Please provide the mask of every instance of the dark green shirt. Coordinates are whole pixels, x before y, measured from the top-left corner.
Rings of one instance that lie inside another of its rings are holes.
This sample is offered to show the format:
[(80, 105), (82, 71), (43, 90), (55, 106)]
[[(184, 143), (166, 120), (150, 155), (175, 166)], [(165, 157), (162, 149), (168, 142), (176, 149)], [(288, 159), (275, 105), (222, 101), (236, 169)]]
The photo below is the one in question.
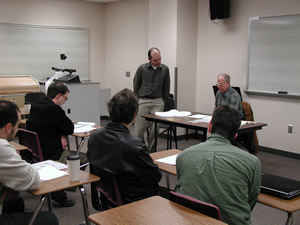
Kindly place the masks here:
[(219, 135), (213, 134), (206, 142), (195, 145), (182, 152), (177, 158), (176, 164), (177, 174), (177, 180), (176, 191), (193, 197), (203, 201), (217, 205), (220, 209), (223, 220), (230, 225), (251, 225), (251, 212), (256, 202), (260, 190), (261, 176), (261, 167), (259, 159), (255, 156), (232, 145), (230, 141)]
[(150, 63), (148, 63), (141, 65), (137, 70), (134, 79), (133, 85), (135, 94), (140, 98), (163, 98), (164, 100), (168, 97), (170, 89), (170, 77), (169, 70), (167, 66), (163, 64), (161, 64), (158, 68), (154, 69)]

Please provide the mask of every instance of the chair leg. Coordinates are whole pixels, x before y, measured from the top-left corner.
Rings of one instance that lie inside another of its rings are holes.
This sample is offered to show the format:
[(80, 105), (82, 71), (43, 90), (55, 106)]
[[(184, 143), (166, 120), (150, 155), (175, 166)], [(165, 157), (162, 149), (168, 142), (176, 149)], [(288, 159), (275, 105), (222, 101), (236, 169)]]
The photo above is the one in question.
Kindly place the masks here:
[(176, 127), (172, 127), (174, 140), (175, 144), (175, 148), (178, 149), (177, 136), (177, 132)]

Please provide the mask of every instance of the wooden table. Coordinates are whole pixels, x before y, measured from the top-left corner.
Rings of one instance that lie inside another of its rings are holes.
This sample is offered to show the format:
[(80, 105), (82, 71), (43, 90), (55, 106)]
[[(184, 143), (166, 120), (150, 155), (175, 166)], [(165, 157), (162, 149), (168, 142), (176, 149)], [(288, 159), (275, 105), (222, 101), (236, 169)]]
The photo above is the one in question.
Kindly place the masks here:
[(281, 199), (277, 197), (266, 194), (261, 193), (258, 197), (258, 202), (259, 202), (265, 205), (281, 210), (287, 212), (288, 216), (287, 220), (286, 221), (286, 225), (292, 225), (293, 223), (293, 213), (299, 210), (300, 210), (300, 197), (299, 197), (292, 199), (289, 200)]
[(226, 225), (221, 221), (220, 221), (178, 204), (164, 198), (158, 196), (154, 196), (149, 198), (138, 201), (115, 208), (94, 214), (89, 216), (89, 220), (98, 225), (114, 225), (118, 224), (127, 225), (155, 225), (159, 224), (168, 225), (189, 225), (193, 224), (204, 225)]
[(79, 189), (81, 196), (82, 200), (85, 219), (86, 225), (90, 225), (88, 218), (89, 213), (88, 210), (88, 206), (86, 192), (83, 185), (86, 184), (98, 181), (100, 180), (100, 178), (84, 171), (80, 171), (80, 181), (72, 182), (69, 175), (46, 181), (42, 181), (40, 185), (39, 189), (32, 191), (32, 194), (38, 196), (42, 196), (39, 205), (38, 205), (30, 222), (30, 225), (33, 223), (40, 210), (44, 204), (47, 198), (48, 202), (48, 206), (50, 211), (52, 210), (51, 199), (50, 193), (74, 187), (79, 187)]
[(8, 142), (15, 148), (17, 152), (23, 151), (24, 150), (28, 150), (28, 147), (20, 144), (13, 141)]
[[(295, 198), (290, 200), (281, 199), (277, 197), (267, 194), (260, 193), (258, 197), (258, 202), (265, 205), (284, 211), (288, 213), (288, 216), (286, 221), (286, 225), (292, 225), (293, 223), (293, 213), (299, 210), (300, 210), (300, 197)], [(176, 172), (176, 166), (174, 165), (170, 165), (168, 164), (155, 161), (156, 165), (157, 164), (161, 170), (167, 173), (167, 186), (169, 189), (169, 181), (168, 174), (177, 175)], [(182, 151), (173, 149), (174, 150), (169, 150), (152, 153), (149, 155), (151, 156), (153, 160), (155, 160), (169, 156), (180, 153)]]
[[(153, 114), (148, 114), (143, 116), (147, 121), (149, 121), (154, 122), (155, 134), (155, 143), (154, 143), (156, 151), (157, 151), (157, 140), (158, 136), (157, 129), (158, 123), (161, 123), (166, 124), (170, 126), (177, 127), (181, 127), (190, 129), (199, 130), (203, 132), (205, 139), (207, 139), (207, 131), (209, 123), (205, 122), (198, 122), (196, 123), (191, 121), (198, 120), (200, 120), (199, 119), (188, 117), (163, 117), (157, 116)], [(244, 125), (239, 128), (238, 133), (245, 133), (261, 129), (268, 124), (259, 122), (254, 122), (256, 123), (251, 123)], [(200, 114), (198, 113), (192, 113), (195, 114)]]

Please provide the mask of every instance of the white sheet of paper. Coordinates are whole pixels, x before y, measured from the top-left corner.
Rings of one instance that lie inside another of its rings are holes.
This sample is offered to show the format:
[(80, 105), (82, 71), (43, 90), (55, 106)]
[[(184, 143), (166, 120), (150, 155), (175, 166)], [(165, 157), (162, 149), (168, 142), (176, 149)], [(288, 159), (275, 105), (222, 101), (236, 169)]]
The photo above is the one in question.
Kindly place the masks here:
[(196, 123), (202, 122), (209, 123), (211, 121), (212, 117), (212, 116), (205, 115), (207, 116), (200, 119), (189, 121), (187, 122)]
[(95, 127), (90, 125), (80, 124), (78, 124), (78, 123), (74, 125), (74, 134), (78, 133), (82, 133), (89, 132), (95, 129)]
[(239, 126), (243, 126), (247, 124), (253, 124), (256, 122), (254, 121), (243, 121), (245, 120), (241, 121), (241, 125)]
[(64, 171), (56, 169), (55, 167), (48, 165), (46, 166), (45, 166), (39, 169), (38, 172), (40, 176), (40, 179), (43, 181), (54, 179), (60, 177), (67, 175), (68, 175), (68, 173)]
[(63, 169), (67, 169), (68, 168), (67, 165), (56, 161), (51, 160), (47, 160), (45, 161), (44, 161), (32, 164), (33, 167), (38, 170), (46, 166), (50, 166), (54, 167), (59, 170)]
[(163, 112), (155, 112), (155, 115), (163, 117), (183, 117), (191, 115), (191, 112), (185, 111), (179, 111), (174, 109), (169, 111)]
[(191, 115), (187, 117), (198, 119), (200, 119), (208, 116), (209, 115), (199, 114), (193, 114), (195, 115)]
[(163, 163), (169, 164), (172, 165), (176, 165), (176, 159), (178, 154), (176, 154), (174, 155), (158, 159), (156, 161)]

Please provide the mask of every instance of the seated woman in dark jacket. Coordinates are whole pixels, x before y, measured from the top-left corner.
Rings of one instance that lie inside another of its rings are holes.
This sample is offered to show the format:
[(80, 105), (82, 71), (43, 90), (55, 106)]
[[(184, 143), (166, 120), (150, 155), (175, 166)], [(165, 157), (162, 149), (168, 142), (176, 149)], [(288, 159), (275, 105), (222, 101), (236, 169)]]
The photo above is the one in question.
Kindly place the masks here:
[[(115, 95), (108, 104), (109, 113), (112, 121), (104, 128), (98, 130), (89, 137), (88, 150), (87, 155), (91, 165), (92, 173), (101, 177), (102, 187), (113, 186), (104, 182), (111, 182), (111, 179), (105, 179), (112, 175), (117, 179), (117, 181), (123, 202), (127, 203), (148, 197), (157, 194), (159, 188), (158, 183), (162, 177), (159, 169), (148, 154), (146, 147), (142, 140), (131, 135), (128, 128), (130, 127), (135, 120), (138, 109), (138, 104), (137, 99), (133, 92), (128, 89), (124, 89)], [(111, 190), (106, 191), (111, 192)]]

